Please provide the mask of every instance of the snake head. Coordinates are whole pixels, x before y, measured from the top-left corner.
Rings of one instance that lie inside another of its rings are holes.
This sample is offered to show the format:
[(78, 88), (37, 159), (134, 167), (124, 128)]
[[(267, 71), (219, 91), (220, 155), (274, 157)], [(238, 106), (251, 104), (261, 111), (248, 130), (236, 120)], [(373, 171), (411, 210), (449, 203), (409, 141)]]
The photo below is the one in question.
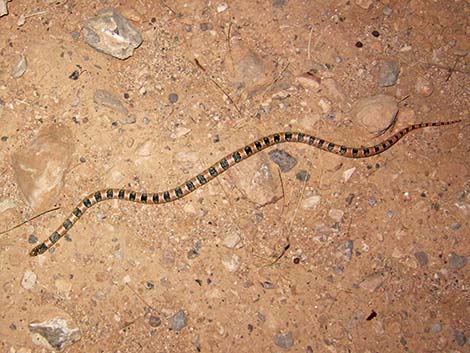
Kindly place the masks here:
[(29, 255), (33, 257), (44, 253), (48, 249), (46, 245), (43, 242), (32, 249), (29, 253)]

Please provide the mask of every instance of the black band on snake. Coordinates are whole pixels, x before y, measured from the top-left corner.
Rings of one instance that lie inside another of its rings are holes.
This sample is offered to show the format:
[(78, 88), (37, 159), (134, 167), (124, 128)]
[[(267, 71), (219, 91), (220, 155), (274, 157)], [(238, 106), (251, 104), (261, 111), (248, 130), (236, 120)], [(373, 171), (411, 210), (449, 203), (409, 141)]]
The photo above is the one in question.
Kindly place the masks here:
[(42, 243), (33, 248), (30, 252), (30, 256), (36, 256), (45, 252), (61, 239), (84, 214), (88, 209), (97, 203), (105, 200), (116, 199), (137, 202), (147, 204), (158, 204), (171, 202), (182, 198), (215, 178), (236, 164), (271, 146), (288, 142), (303, 143), (340, 156), (351, 158), (362, 158), (371, 157), (382, 153), (391, 147), (407, 134), (416, 129), (454, 124), (460, 122), (460, 120), (445, 122), (423, 123), (411, 125), (401, 130), (390, 137), (375, 145), (368, 147), (348, 147), (324, 140), (311, 135), (300, 132), (280, 132), (261, 138), (226, 156), (201, 173), (170, 190), (152, 193), (143, 193), (131, 190), (109, 188), (92, 193), (83, 199), (76, 207), (65, 221)]

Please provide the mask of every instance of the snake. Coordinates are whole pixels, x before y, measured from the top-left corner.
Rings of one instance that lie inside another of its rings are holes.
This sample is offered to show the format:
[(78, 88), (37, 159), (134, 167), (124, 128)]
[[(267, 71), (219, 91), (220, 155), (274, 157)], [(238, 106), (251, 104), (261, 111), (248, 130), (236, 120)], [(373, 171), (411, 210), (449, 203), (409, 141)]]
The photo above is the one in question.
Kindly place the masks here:
[(164, 191), (150, 193), (124, 189), (110, 188), (97, 191), (86, 196), (73, 210), (61, 225), (43, 242), (36, 246), (30, 251), (29, 256), (36, 256), (42, 254), (55, 245), (92, 206), (103, 201), (113, 199), (123, 200), (145, 204), (160, 204), (172, 202), (181, 199), (220, 175), (233, 166), (267, 148), (283, 143), (302, 143), (346, 158), (366, 158), (380, 154), (389, 149), (410, 132), (421, 128), (442, 126), (456, 124), (462, 120), (451, 120), (453, 121), (425, 122), (410, 125), (406, 127), (379, 143), (368, 147), (349, 147), (339, 144), (301, 132), (279, 132), (261, 138), (227, 155), (211, 166), (187, 181), (172, 189)]

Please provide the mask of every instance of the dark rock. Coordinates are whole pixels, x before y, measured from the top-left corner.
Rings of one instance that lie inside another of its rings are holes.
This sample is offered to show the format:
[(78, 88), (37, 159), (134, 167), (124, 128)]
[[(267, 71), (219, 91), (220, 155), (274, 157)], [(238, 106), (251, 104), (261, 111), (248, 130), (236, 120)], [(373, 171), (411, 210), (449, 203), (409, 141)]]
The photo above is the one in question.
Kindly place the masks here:
[(465, 256), (461, 256), (457, 254), (454, 252), (452, 252), (450, 258), (449, 263), (449, 267), (453, 269), (460, 269), (466, 266), (467, 262), (467, 258)]
[(283, 150), (276, 149), (274, 150), (269, 152), (268, 154), (271, 160), (278, 165), (282, 173), (283, 172), (287, 172), (294, 168), (297, 163), (297, 160), (288, 153)]
[(273, 341), (276, 345), (284, 349), (288, 349), (292, 347), (294, 345), (294, 341), (292, 332), (288, 331), (290, 332), (284, 333), (280, 333), (275, 336), (274, 335)]
[(170, 327), (171, 329), (176, 331), (180, 331), (185, 327), (187, 326), (187, 319), (185, 314), (183, 310), (180, 310), (170, 318)]
[(420, 266), (423, 267), (427, 266), (428, 262), (428, 258), (427, 253), (426, 253), (422, 251), (419, 251), (414, 254), (417, 261)]
[(455, 330), (454, 332), (454, 336), (456, 343), (460, 346), (464, 346), (467, 342), (467, 338), (464, 332), (459, 330)]
[(157, 327), (161, 325), (161, 320), (158, 316), (152, 315), (149, 318), (149, 325), (153, 327)]

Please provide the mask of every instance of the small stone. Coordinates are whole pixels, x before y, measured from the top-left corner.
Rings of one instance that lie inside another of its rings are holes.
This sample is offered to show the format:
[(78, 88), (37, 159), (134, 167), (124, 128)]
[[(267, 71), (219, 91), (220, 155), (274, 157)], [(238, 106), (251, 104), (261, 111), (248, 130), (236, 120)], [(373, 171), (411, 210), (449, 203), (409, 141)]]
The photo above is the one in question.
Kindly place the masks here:
[(456, 343), (460, 346), (464, 346), (467, 342), (467, 338), (464, 332), (460, 330), (455, 330), (454, 332), (454, 336)]
[(149, 290), (150, 290), (154, 288), (154, 284), (153, 281), (148, 281), (145, 283), (145, 287)]
[(300, 181), (305, 182), (309, 180), (310, 178), (310, 174), (305, 170), (300, 170), (296, 175), (296, 179)]
[(33, 272), (29, 270), (26, 270), (24, 274), (21, 282), (21, 286), (25, 289), (27, 290), (31, 290), (36, 284), (37, 280), (37, 275)]
[(70, 33), (73, 40), (76, 41), (80, 38), (80, 32), (78, 31), (73, 31)]
[(152, 314), (149, 318), (149, 325), (153, 327), (157, 327), (161, 325), (161, 321), (160, 317), (153, 315)]
[(225, 11), (225, 9), (226, 11), (228, 7), (227, 3), (223, 2), (224, 3), (220, 3), (217, 7), (217, 12), (220, 13)]
[(179, 97), (178, 96), (176, 93), (171, 93), (168, 98), (170, 102), (174, 104), (175, 103), (177, 102)]
[(398, 79), (399, 74), (400, 70), (400, 67), (398, 63), (394, 61), (390, 61), (386, 60), (388, 61), (382, 61), (379, 72), (379, 85), (382, 87), (387, 87), (395, 85)]
[(415, 91), (420, 95), (423, 97), (429, 97), (433, 92), (433, 86), (431, 82), (422, 77), (418, 77), (415, 86)]
[(183, 310), (180, 310), (170, 318), (170, 328), (178, 332), (182, 330), (183, 328), (187, 326), (187, 318)]
[(213, 25), (210, 23), (201, 23), (200, 26), (201, 31), (206, 31), (211, 30), (213, 29)]
[(7, 15), (8, 15), (8, 11), (7, 4), (9, 0), (0, 0), (0, 17)]
[(304, 209), (313, 209), (317, 207), (320, 203), (321, 199), (321, 196), (317, 195), (312, 195), (314, 196), (311, 196), (302, 200), (301, 207)]
[(363, 43), (361, 41), (357, 41), (355, 44), (356, 47), (358, 48), (362, 48), (363, 47)]
[(265, 281), (261, 283), (262, 287), (265, 289), (274, 289), (274, 285), (273, 283), (268, 281)]
[(232, 254), (232, 256), (223, 258), (222, 261), (223, 266), (230, 272), (232, 273), (237, 271), (240, 266), (240, 257), (235, 254)]
[(280, 333), (274, 336), (273, 341), (275, 344), (281, 348), (286, 349), (290, 349), (294, 344), (294, 340), (292, 332), (288, 331), (290, 332), (284, 333)]
[(373, 292), (377, 290), (382, 285), (385, 280), (385, 276), (381, 273), (373, 273), (364, 279), (359, 285), (362, 288), (369, 291), (369, 292)]
[(451, 224), (450, 227), (453, 230), (457, 230), (461, 228), (461, 224), (459, 222), (455, 222)]
[(449, 261), (449, 267), (453, 269), (460, 269), (466, 266), (467, 264), (467, 259), (465, 256), (461, 256), (457, 254), (454, 252), (452, 252)]
[(370, 7), (372, 3), (372, 0), (355, 0), (356, 5), (357, 5), (362, 8), (368, 10)]
[(94, 98), (94, 102), (98, 104), (116, 111), (125, 115), (129, 114), (127, 109), (121, 101), (115, 96), (109, 92), (108, 91), (99, 89), (95, 91)]
[(187, 258), (191, 260), (199, 256), (199, 252), (201, 247), (201, 243), (200, 241), (196, 241), (193, 246), (188, 252), (187, 254)]
[(65, 318), (59, 317), (52, 318), (53, 319), (38, 323), (29, 323), (29, 331), (37, 338), (33, 341), (49, 349), (52, 347), (54, 349), (61, 350), (68, 346), (69, 346), (81, 339), (81, 330), (71, 321), (68, 322)]
[(121, 119), (121, 123), (124, 124), (132, 124), (136, 123), (137, 120), (135, 116), (131, 115), (129, 115)]
[(314, 91), (315, 92), (317, 92), (321, 90), (321, 79), (317, 76), (316, 75), (309, 72), (306, 73), (296, 78), (296, 81), (305, 89), (310, 89)]
[(371, 206), (375, 206), (377, 203), (377, 199), (374, 197), (370, 197), (368, 200), (368, 204)]
[(130, 275), (127, 275), (123, 277), (122, 282), (125, 284), (127, 284), (131, 283), (131, 279)]
[(281, 171), (281, 172), (285, 173), (289, 171), (294, 168), (297, 163), (297, 160), (288, 153), (283, 150), (276, 149), (274, 150), (269, 152), (268, 154), (271, 160), (278, 165)]
[(417, 261), (420, 266), (423, 267), (427, 266), (428, 262), (428, 257), (427, 253), (426, 253), (422, 251), (419, 251), (414, 254)]
[(386, 95), (377, 95), (361, 99), (354, 103), (352, 113), (360, 123), (364, 125), (369, 132), (374, 133), (387, 127), (398, 113), (398, 106), (394, 97)]
[(343, 178), (344, 182), (347, 182), (351, 177), (355, 171), (357, 169), (354, 167), (352, 168), (351, 168), (343, 172)]
[(375, 37), (379, 37), (380, 35), (381, 34), (377, 31), (375, 30), (370, 33)]
[(344, 214), (344, 211), (337, 209), (330, 209), (330, 210), (328, 213), (329, 217), (333, 219), (333, 220), (337, 222), (341, 222), (343, 218)]
[(386, 5), (383, 9), (383, 11), (382, 11), (385, 16), (391, 16), (393, 12), (393, 9), (391, 7), (387, 6)]
[(243, 242), (241, 236), (237, 233), (232, 232), (226, 236), (222, 242), (222, 245), (228, 248), (233, 249), (238, 249), (243, 247)]
[(351, 205), (353, 200), (354, 200), (355, 196), (355, 194), (351, 193), (346, 197), (345, 202), (349, 205)]
[(38, 238), (35, 235), (31, 234), (28, 237), (28, 243), (31, 244), (36, 244), (38, 242)]
[(352, 255), (354, 246), (354, 244), (353, 240), (348, 240), (340, 244), (336, 249), (336, 257), (344, 260), (349, 261), (352, 259)]
[(8, 136), (1, 136), (0, 140), (3, 142), (6, 142), (8, 140)]
[(24, 55), (20, 55), (20, 56), (15, 65), (12, 69), (11, 74), (13, 78), (20, 78), (26, 72), (27, 68), (27, 63), (26, 58)]
[(87, 21), (84, 27), (85, 36), (85, 42), (97, 50), (122, 60), (126, 59), (133, 55), (134, 50), (140, 46), (142, 42), (142, 38), (139, 32), (114, 8), (107, 8), (100, 11), (97, 16), (92, 18)]
[(438, 333), (442, 331), (442, 327), (441, 323), (436, 323), (432, 324), (430, 328), (430, 332), (436, 334), (434, 333)]
[(273, 6), (278, 8), (283, 6), (286, 2), (288, 0), (272, 0), (272, 2)]

